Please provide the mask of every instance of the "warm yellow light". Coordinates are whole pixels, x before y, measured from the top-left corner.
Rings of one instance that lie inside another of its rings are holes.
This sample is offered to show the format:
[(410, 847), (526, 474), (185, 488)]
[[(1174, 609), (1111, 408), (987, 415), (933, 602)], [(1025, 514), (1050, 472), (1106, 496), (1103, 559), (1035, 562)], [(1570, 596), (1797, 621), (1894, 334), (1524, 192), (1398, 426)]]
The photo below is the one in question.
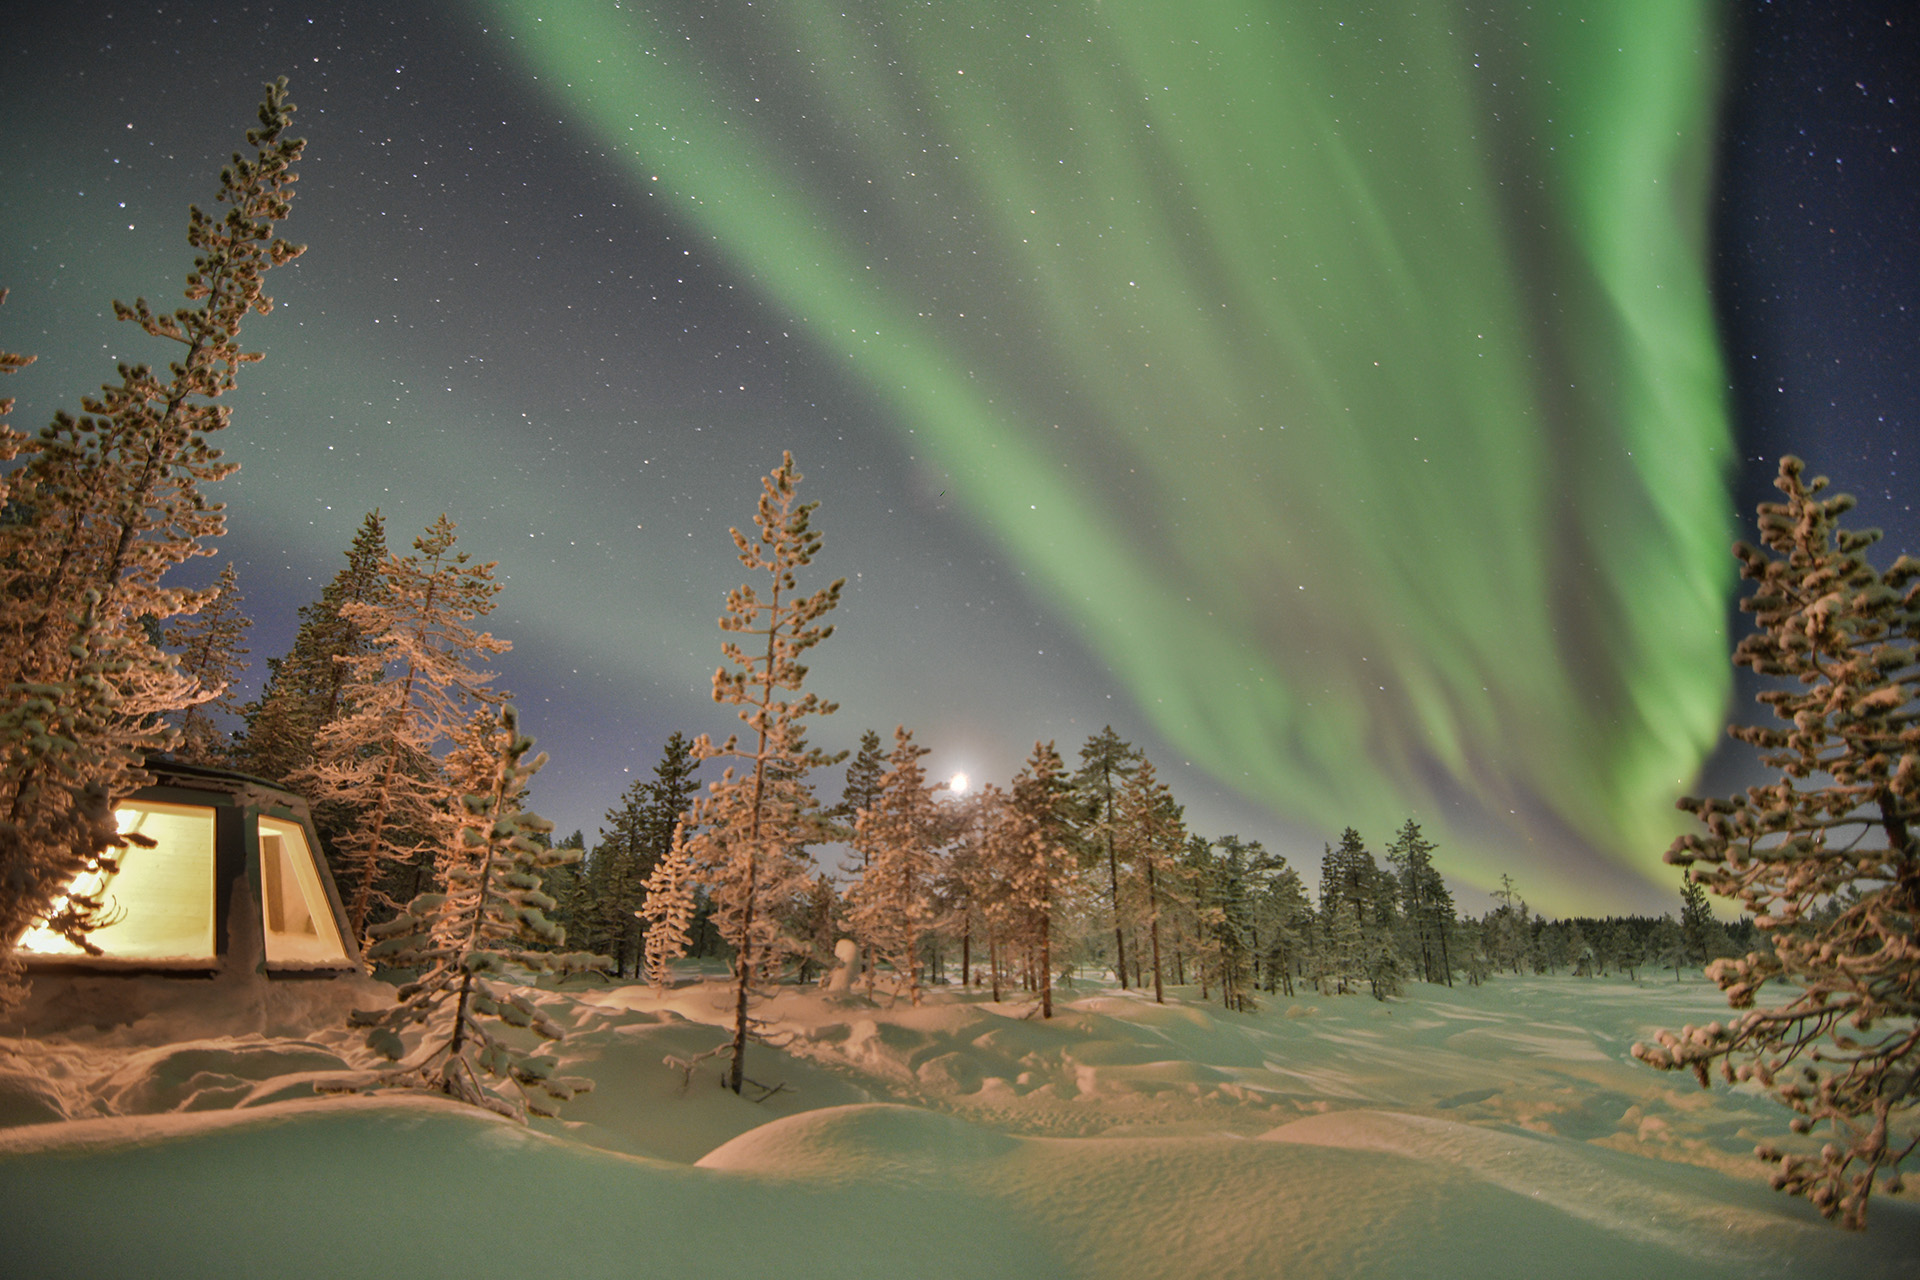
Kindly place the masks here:
[(969, 787), (969, 778), (965, 772), (956, 772), (949, 781), (949, 791), (955, 795), (962, 795), (966, 793)]
[[(126, 959), (213, 959), (215, 811), (208, 807), (142, 801), (115, 810), (119, 831), (145, 835), (154, 842), (152, 847), (130, 846), (114, 855), (119, 869), (110, 876), (83, 874), (68, 886), (68, 892), (104, 895), (108, 922), (92, 932), (89, 940), (107, 956)], [(20, 951), (55, 956), (79, 955), (81, 950), (43, 926), (30, 930), (15, 944)]]

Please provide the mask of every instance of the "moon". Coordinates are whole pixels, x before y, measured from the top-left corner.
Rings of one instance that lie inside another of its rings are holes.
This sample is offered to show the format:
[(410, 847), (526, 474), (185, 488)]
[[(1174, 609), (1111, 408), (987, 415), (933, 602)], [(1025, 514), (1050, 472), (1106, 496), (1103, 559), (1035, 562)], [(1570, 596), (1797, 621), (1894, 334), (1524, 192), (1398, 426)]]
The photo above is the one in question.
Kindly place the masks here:
[(948, 788), (953, 795), (962, 795), (967, 792), (969, 785), (968, 775), (964, 772), (957, 772), (949, 779)]

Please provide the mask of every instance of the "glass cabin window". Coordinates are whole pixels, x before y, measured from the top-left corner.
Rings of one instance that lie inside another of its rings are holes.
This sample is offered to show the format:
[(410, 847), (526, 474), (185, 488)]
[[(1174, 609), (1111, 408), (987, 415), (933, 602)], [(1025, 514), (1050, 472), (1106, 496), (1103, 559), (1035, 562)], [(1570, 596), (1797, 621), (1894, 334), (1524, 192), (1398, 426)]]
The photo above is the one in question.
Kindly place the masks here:
[[(153, 848), (129, 846), (119, 854), (119, 870), (107, 876), (82, 875), (72, 887), (92, 893), (104, 888), (107, 923), (87, 936), (106, 957), (141, 960), (213, 960), (215, 956), (215, 814), (214, 808), (134, 800), (116, 809), (118, 830), (144, 835), (157, 841)], [(18, 949), (34, 954), (79, 956), (87, 953), (45, 928), (35, 928), (22, 937)]]
[(346, 961), (345, 951), (303, 827), (299, 824), (263, 816), (258, 821), (265, 955), (268, 963), (336, 963)]

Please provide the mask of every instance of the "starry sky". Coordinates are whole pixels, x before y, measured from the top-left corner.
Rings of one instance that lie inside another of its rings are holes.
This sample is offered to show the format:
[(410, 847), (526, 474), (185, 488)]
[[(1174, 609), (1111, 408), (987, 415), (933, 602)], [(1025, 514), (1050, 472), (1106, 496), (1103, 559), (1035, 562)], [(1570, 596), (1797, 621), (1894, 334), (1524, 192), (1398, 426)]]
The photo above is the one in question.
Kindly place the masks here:
[(0, 345), (41, 356), (6, 386), (29, 429), (131, 360), (164, 358), (111, 318), (110, 298), (177, 298), (186, 204), (208, 199), (266, 78), (286, 74), (309, 148), (288, 233), (309, 253), (269, 279), (279, 307), (245, 334), (266, 355), (233, 398), (229, 533), (198, 573), (236, 564), (259, 658), (281, 652), (368, 508), (380, 507), (399, 547), (444, 510), (505, 583), (491, 627), (516, 646), (497, 666), (550, 762), (534, 802), (562, 831), (595, 826), (672, 730), (725, 732), (709, 694), (723, 595), (740, 577), (726, 529), (749, 520), (759, 478), (792, 449), (827, 541), (819, 574), (848, 584), (809, 686), (842, 706), (813, 736), (832, 748), (903, 722), (933, 751), (931, 770), (1005, 782), (1038, 738), (1068, 755), (1106, 723), (1149, 752), (1200, 832), (1258, 838), (1305, 870), (1348, 823), (1381, 846), (1406, 816), (1422, 821), (1462, 890), (1511, 874), (1550, 913), (1671, 908), (1675, 795), (1743, 784), (1751, 766), (1722, 730), (1747, 695), (1727, 666), (1736, 582), (1727, 547), (1788, 449), (1854, 493), (1893, 553), (1920, 549), (1903, 455), (1915, 433), (1920, 182), (1914, 181), (1916, 24), (1903, 3), (1802, 7), (1623, 0), (1550, 16), (1522, 3), (665, 3), (419, 3), (402, 13), (263, 2), (43, 6), (0, 37)]

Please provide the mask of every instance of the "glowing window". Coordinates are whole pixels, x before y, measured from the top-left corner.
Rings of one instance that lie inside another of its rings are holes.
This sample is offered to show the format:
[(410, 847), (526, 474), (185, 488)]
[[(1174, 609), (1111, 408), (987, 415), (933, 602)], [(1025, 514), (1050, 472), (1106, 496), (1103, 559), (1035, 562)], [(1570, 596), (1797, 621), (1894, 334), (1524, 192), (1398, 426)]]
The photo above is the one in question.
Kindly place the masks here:
[(337, 963), (347, 958), (303, 828), (299, 824), (262, 816), (258, 820), (265, 954), (268, 964)]
[[(119, 854), (119, 871), (107, 876), (83, 875), (71, 886), (91, 893), (104, 889), (107, 922), (88, 937), (108, 957), (145, 960), (213, 960), (215, 956), (215, 811), (211, 808), (137, 800), (115, 810), (119, 831), (142, 834), (156, 841), (154, 847), (129, 847)], [(19, 950), (44, 955), (82, 955), (86, 953), (46, 929), (36, 927), (21, 938)]]

